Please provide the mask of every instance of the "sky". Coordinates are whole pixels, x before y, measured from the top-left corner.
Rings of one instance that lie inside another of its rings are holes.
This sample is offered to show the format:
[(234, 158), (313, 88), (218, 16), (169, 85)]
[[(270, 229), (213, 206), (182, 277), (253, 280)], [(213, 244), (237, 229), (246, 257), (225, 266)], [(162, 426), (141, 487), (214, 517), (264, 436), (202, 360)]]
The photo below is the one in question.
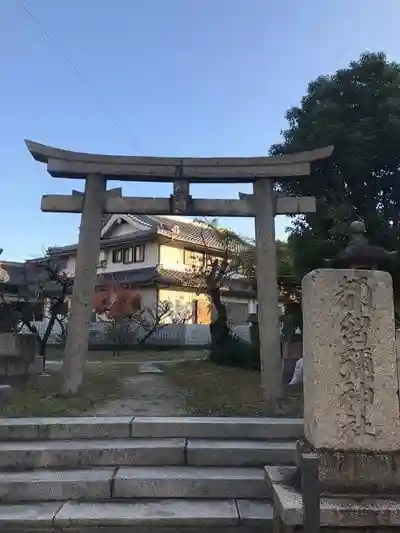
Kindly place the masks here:
[[(80, 215), (40, 212), (42, 194), (68, 194), (73, 189), (83, 190), (81, 180), (56, 179), (49, 176), (44, 165), (33, 160), (25, 146), (24, 138), (62, 148), (85, 152), (131, 155), (174, 156), (267, 156), (270, 145), (280, 140), (282, 129), (286, 128), (285, 111), (300, 102), (311, 80), (346, 66), (364, 51), (385, 51), (391, 60), (400, 61), (400, 41), (399, 36), (400, 0), (50, 0), (0, 0), (0, 148), (1, 162), (0, 247), (4, 249), (3, 259), (18, 261), (39, 256), (49, 246), (76, 243)], [(251, 185), (191, 185), (194, 197), (236, 198), (239, 191), (251, 192)], [(172, 184), (140, 183), (123, 183), (123, 193), (132, 196), (165, 196), (172, 192)], [(231, 219), (219, 221), (242, 234), (253, 235), (253, 219)], [(276, 217), (277, 237), (282, 238), (290, 221), (284, 217)], [(119, 186), (118, 182), (111, 182), (109, 188)]]

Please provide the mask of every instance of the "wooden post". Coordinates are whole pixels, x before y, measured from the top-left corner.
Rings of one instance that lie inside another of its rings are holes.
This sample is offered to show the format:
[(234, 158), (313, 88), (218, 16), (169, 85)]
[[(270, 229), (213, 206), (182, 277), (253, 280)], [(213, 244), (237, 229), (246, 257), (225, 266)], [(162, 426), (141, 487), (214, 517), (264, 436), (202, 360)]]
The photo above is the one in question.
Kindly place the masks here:
[(278, 299), (277, 268), (274, 218), (275, 214), (275, 198), (272, 180), (260, 179), (253, 182), (255, 216), (257, 286), (261, 371), (261, 379), (265, 398), (274, 399), (281, 397), (283, 389), (279, 315)]
[(100, 251), (100, 241), (103, 207), (105, 198), (106, 180), (100, 175), (91, 175), (86, 178), (83, 206), (77, 251), (75, 276), (68, 325), (68, 332), (63, 363), (64, 381), (62, 391), (66, 395), (73, 395), (77, 393), (83, 381), (86, 363), (94, 291), (96, 280), (96, 268)]

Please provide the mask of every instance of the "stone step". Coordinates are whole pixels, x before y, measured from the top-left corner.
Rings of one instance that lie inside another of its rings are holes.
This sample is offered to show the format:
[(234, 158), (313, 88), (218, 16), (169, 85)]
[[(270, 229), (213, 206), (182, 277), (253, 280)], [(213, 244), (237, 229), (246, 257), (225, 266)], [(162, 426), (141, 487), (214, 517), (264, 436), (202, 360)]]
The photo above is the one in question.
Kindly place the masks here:
[(290, 439), (297, 439), (303, 436), (303, 419), (275, 418), (217, 417), (137, 417), (121, 416), (119, 417), (83, 417), (41, 418), (9, 418), (0, 420), (0, 441), (15, 440), (48, 440), (81, 439), (146, 438), (175, 438), (254, 439), (275, 439), (279, 440)]
[(111, 498), (111, 489), (115, 468), (105, 468), (103, 469), (88, 469), (57, 471), (52, 471), (41, 469), (35, 471), (0, 473), (0, 501), (5, 502), (52, 501), (73, 500), (86, 500), (90, 501), (103, 500)]
[(252, 440), (221, 440), (191, 439), (187, 441), (186, 454), (186, 460), (188, 465), (195, 466), (262, 466), (267, 464), (284, 465), (294, 464), (296, 457), (296, 443), (288, 441), (276, 442), (271, 442)]
[(147, 466), (156, 465), (165, 466), (185, 464), (185, 439), (116, 439), (112, 440), (31, 441), (0, 442), (0, 470), (24, 471), (29, 469), (46, 468), (64, 468), (75, 469), (92, 466)]
[(265, 499), (269, 496), (268, 485), (262, 468), (212, 467), (184, 467), (123, 467), (119, 469), (109, 468), (56, 471), (42, 469), (25, 472), (0, 473), (0, 501), (5, 502), (61, 501), (67, 500), (94, 501), (112, 499), (196, 498), (255, 499)]
[(234, 467), (195, 467), (186, 466), (182, 467), (123, 467), (116, 472), (113, 483), (113, 497), (118, 498), (206, 498), (261, 499), (269, 497), (268, 484), (264, 478), (264, 468)]
[(47, 502), (20, 504), (0, 504), (0, 528), (14, 531), (35, 532), (54, 529), (77, 531), (101, 531), (105, 533), (114, 533), (119, 530), (140, 531), (170, 533), (177, 531), (186, 532), (199, 530), (212, 532), (229, 533), (259, 531), (265, 533), (272, 531), (273, 510), (269, 502), (224, 499), (216, 500), (196, 500), (165, 499), (128, 502), (97, 502), (91, 503), (71, 501), (63, 502)]
[(131, 427), (131, 436), (136, 437), (149, 438), (153, 437), (166, 438), (182, 437), (191, 438), (222, 439), (259, 439), (263, 440), (270, 439), (284, 440), (289, 439), (296, 440), (304, 436), (304, 424), (303, 419), (277, 418), (233, 417), (135, 417)]
[(131, 439), (108, 440), (34, 441), (0, 442), (0, 470), (22, 471), (39, 468), (65, 468), (74, 469), (92, 466), (210, 466), (262, 466), (268, 464), (293, 464), (295, 460), (295, 442), (284, 441), (280, 442), (267, 442), (259, 440), (252, 440), (162, 439)]

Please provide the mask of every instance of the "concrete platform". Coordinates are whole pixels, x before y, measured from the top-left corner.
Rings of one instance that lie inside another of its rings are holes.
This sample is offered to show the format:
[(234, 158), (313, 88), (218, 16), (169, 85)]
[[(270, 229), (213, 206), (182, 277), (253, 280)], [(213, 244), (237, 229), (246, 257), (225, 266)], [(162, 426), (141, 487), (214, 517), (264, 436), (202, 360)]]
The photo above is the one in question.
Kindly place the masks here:
[(268, 486), (264, 478), (263, 468), (213, 467), (144, 467), (120, 468), (115, 475), (113, 485), (113, 498), (217, 498), (264, 499), (269, 496)]
[(19, 471), (38, 468), (59, 468), (63, 467), (71, 469), (93, 466), (139, 466), (160, 465), (165, 466), (185, 464), (185, 439), (122, 439), (118, 440), (87, 440), (56, 441), (4, 442), (0, 443), (0, 469)]
[(181, 437), (192, 438), (235, 439), (273, 439), (280, 440), (291, 439), (295, 440), (303, 436), (303, 419), (273, 418), (223, 417), (142, 417), (120, 416), (116, 417), (108, 416), (94, 417), (62, 417), (40, 418), (9, 418), (0, 420), (0, 441), (11, 440), (103, 439), (128, 438), (177, 438)]
[(292, 464), (295, 462), (296, 448), (295, 442), (269, 442), (253, 440), (223, 440), (189, 439), (187, 443), (187, 449), (186, 454), (187, 460), (187, 464), (193, 466), (262, 466), (268, 464)]

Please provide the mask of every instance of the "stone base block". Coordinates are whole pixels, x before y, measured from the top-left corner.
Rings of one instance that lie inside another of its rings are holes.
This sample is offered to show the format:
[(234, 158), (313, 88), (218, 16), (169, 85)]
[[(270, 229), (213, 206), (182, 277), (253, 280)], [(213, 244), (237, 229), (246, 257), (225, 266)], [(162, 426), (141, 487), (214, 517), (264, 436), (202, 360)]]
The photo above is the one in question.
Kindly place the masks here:
[(33, 368), (37, 351), (37, 340), (36, 335), (30, 333), (26, 334), (0, 333), (0, 377), (12, 382), (25, 378), (32, 373)]
[(360, 492), (371, 494), (383, 494), (400, 493), (400, 450), (391, 453), (327, 450), (317, 450), (304, 440), (297, 443), (297, 456), (301, 452), (312, 452), (317, 454), (319, 458), (319, 477), (321, 492), (347, 493)]
[(12, 396), (13, 390), (11, 386), (12, 385), (5, 384), (1, 384), (0, 387), (0, 406), (7, 405), (10, 401)]
[(37, 356), (34, 361), (30, 366), (29, 369), (29, 373), (30, 375), (41, 374), (43, 371), (43, 357)]
[[(372, 496), (358, 493), (344, 495), (334, 494), (322, 496), (320, 500), (320, 519), (321, 533), (337, 531), (341, 533), (369, 531), (367, 533), (379, 533), (383, 530), (390, 533), (391, 529), (382, 529), (391, 528), (398, 532), (400, 528), (400, 497), (379, 495)], [(276, 531), (301, 531), (304, 519), (303, 508), (303, 497), (301, 491), (293, 482), (293, 471), (288, 469), (285, 471), (276, 467), (266, 467), (266, 476), (272, 488), (274, 514), (277, 524)]]
[(37, 374), (32, 376), (31, 379), (33, 387), (38, 390), (44, 390), (50, 386), (51, 382), (51, 375), (46, 373), (40, 373), (42, 374)]

